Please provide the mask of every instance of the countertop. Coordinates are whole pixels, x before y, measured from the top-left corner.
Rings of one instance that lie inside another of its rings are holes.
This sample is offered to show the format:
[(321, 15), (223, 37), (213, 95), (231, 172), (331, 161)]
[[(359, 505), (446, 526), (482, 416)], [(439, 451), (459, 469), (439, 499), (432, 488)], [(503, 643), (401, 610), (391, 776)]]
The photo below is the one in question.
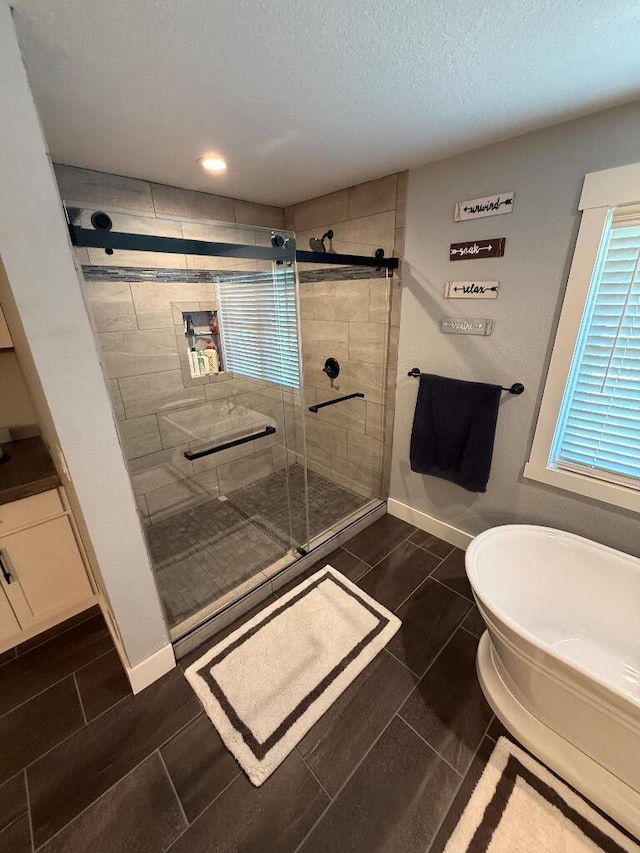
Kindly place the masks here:
[(9, 456), (8, 460), (0, 462), (0, 504), (4, 504), (40, 493), (61, 485), (51, 457), (41, 436), (36, 436), (2, 444), (2, 451)]

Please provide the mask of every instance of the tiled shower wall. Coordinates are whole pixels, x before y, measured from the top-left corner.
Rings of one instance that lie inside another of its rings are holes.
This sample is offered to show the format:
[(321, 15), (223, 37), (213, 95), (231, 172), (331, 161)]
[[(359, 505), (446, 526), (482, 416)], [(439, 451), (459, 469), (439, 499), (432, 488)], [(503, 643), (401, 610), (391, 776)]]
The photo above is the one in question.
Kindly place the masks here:
[[(215, 309), (215, 292), (213, 284), (90, 281), (86, 285), (111, 382), (114, 403), (142, 512), (155, 518), (262, 477), (286, 463), (281, 441), (267, 438), (190, 463), (182, 455), (189, 438), (199, 436), (210, 422), (221, 428), (258, 416), (283, 420), (280, 389), (269, 384), (226, 375), (190, 380), (179, 311)], [(386, 496), (388, 492), (400, 307), (400, 282), (398, 270), (391, 277), (301, 283), (302, 344), (305, 363), (305, 422), (309, 465), (335, 482), (367, 496)], [(247, 233), (240, 225), (296, 229), (299, 248), (308, 249), (308, 240), (333, 227), (334, 237), (329, 247), (338, 252), (372, 255), (379, 246), (400, 257), (403, 249), (406, 173), (399, 173), (282, 209), (65, 166), (55, 166), (62, 197), (76, 203), (140, 212), (141, 216), (112, 213), (114, 227), (123, 230), (233, 242), (262, 242), (269, 236), (259, 231)], [(81, 250), (82, 264), (141, 266), (141, 253), (118, 252), (109, 258), (102, 250)], [(210, 258), (144, 254), (145, 267), (203, 268), (211, 266)], [(289, 393), (285, 407), (289, 439), (295, 435), (298, 452), (302, 450), (301, 418), (292, 415), (299, 402)], [(306, 408), (313, 403), (357, 391), (365, 392), (365, 400), (357, 399), (310, 414)], [(321, 368), (329, 355), (339, 359), (342, 371), (333, 388)], [(170, 220), (163, 216), (214, 219), (222, 224), (215, 226)], [(301, 270), (318, 270), (317, 265), (300, 265)], [(237, 270), (242, 264), (231, 260), (229, 266)], [(224, 268), (225, 262), (216, 258), (216, 268)]]
[[(399, 269), (390, 278), (312, 283), (301, 283), (302, 340), (305, 372), (305, 407), (334, 397), (361, 391), (366, 396), (320, 410), (317, 414), (306, 412), (305, 425), (309, 466), (333, 480), (366, 495), (388, 496), (394, 412), (401, 294)], [(295, 231), (299, 249), (308, 249), (311, 236), (319, 238), (331, 228), (334, 232), (333, 240), (324, 243), (338, 253), (373, 255), (376, 249), (383, 248), (386, 256), (403, 254), (407, 172), (402, 172), (285, 208), (285, 227)], [(322, 369), (327, 356), (337, 358), (341, 366), (341, 374), (332, 384)]]
[[(91, 281), (85, 282), (85, 291), (97, 330), (110, 384), (113, 404), (141, 513), (154, 520), (262, 478), (286, 464), (284, 449), (285, 421), (290, 442), (295, 435), (294, 407), (299, 404), (294, 393), (275, 384), (222, 373), (218, 375), (191, 379), (181, 312), (217, 309), (214, 283), (160, 283), (156, 281)], [(265, 232), (237, 227), (237, 219), (243, 218), (246, 224), (282, 228), (283, 215), (280, 209), (64, 166), (55, 166), (61, 194), (65, 200), (108, 208), (116, 230), (220, 241), (251, 243), (269, 239)], [(107, 266), (194, 268), (210, 267), (213, 259), (188, 256), (116, 251), (111, 257), (99, 249), (79, 250), (80, 263)], [(226, 436), (254, 430), (267, 425), (276, 425), (276, 434), (190, 462), (184, 458), (184, 451), (223, 441)], [(217, 226), (176, 221), (161, 216), (214, 218), (230, 224)], [(230, 261), (227, 265), (233, 269), (257, 267), (254, 262)], [(118, 209), (140, 211), (140, 215), (113, 213)], [(215, 268), (225, 268), (224, 259), (215, 259)], [(87, 212), (80, 223), (89, 227)]]

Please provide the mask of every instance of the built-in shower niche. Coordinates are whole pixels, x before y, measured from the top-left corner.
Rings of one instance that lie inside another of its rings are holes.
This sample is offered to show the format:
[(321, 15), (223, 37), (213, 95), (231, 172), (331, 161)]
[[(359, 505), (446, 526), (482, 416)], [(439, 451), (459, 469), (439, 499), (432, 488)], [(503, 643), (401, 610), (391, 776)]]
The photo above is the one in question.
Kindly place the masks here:
[(182, 311), (182, 315), (187, 356), (191, 378), (198, 378), (224, 372), (218, 314), (217, 310), (198, 310), (196, 311)]

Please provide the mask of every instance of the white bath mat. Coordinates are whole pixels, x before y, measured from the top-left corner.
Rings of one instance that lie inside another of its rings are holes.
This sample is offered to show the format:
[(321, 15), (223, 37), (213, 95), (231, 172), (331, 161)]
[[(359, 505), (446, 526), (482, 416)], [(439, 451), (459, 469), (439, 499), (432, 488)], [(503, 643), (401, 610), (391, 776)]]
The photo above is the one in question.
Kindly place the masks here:
[(376, 602), (332, 567), (327, 566), (297, 586), (214, 647), (188, 668), (185, 674), (223, 740), (255, 785), (261, 785), (286, 757), (312, 726), (400, 628), (400, 620)]
[(554, 853), (592, 853), (596, 851), (639, 853), (640, 847), (629, 839), (540, 764), (505, 738), (501, 737), (445, 849), (445, 853), (527, 853), (535, 851)]

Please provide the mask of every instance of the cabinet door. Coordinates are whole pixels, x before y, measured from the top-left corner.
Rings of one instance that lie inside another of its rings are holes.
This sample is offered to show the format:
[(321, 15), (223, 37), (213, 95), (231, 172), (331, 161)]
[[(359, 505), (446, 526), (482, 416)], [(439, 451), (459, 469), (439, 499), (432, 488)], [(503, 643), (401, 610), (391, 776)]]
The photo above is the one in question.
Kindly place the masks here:
[(21, 608), (17, 599), (14, 607), (24, 629), (26, 622), (36, 623), (91, 596), (92, 590), (68, 518), (61, 517), (1, 538), (0, 547), (3, 562), (12, 576), (13, 582), (3, 586), (11, 602), (23, 594), (30, 613), (22, 616), (20, 612)]
[(0, 587), (0, 641), (19, 633), (21, 629), (17, 619), (1, 585)]

